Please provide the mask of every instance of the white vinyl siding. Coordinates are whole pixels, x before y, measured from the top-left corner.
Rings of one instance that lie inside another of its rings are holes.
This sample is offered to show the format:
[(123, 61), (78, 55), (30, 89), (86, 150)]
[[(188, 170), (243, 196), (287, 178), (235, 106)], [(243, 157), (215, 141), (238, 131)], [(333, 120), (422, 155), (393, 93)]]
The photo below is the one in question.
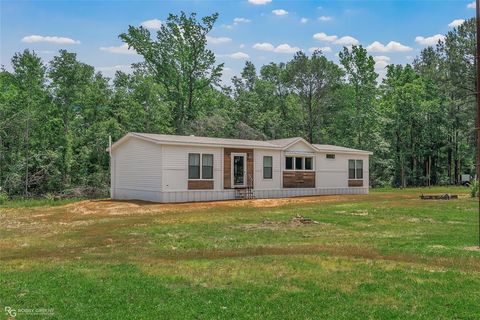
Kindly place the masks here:
[(316, 183), (317, 187), (332, 188), (348, 188), (349, 172), (349, 160), (353, 158), (363, 161), (363, 174), (364, 186), (367, 187), (369, 182), (368, 179), (368, 155), (357, 155), (338, 153), (335, 154), (335, 159), (327, 159), (325, 153), (318, 153), (316, 159)]
[[(281, 152), (276, 150), (270, 150), (254, 149), (254, 189), (265, 190), (277, 189), (281, 189), (281, 176), (282, 172), (281, 167)], [(263, 162), (265, 156), (272, 156), (272, 179), (265, 179), (263, 176)]]
[[(183, 191), (188, 190), (188, 168), (189, 154), (198, 154), (202, 155), (209, 154), (213, 155), (213, 170), (214, 190), (223, 190), (223, 155), (223, 148), (207, 147), (186, 146), (166, 145), (162, 145), (163, 155), (163, 190), (168, 191)], [(202, 167), (200, 165), (200, 171), (202, 171)]]
[(120, 147), (112, 151), (112, 172), (113, 192), (120, 189), (142, 191), (161, 191), (162, 181), (162, 157), (161, 146), (137, 139), (131, 138)]

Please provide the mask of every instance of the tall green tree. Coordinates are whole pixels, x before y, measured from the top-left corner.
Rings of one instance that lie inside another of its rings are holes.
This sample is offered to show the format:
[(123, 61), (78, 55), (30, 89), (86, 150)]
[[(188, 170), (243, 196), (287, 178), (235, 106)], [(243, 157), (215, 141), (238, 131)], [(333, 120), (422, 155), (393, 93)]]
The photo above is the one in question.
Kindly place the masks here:
[(375, 71), (375, 62), (372, 56), (368, 54), (367, 50), (361, 46), (354, 46), (350, 49), (345, 47), (339, 54), (340, 62), (345, 70), (348, 84), (351, 96), (350, 108), (351, 112), (351, 137), (355, 137), (352, 142), (355, 147), (368, 149), (372, 147), (371, 143), (375, 141), (374, 136), (376, 129), (376, 122), (377, 112), (376, 108), (377, 82), (378, 75)]
[(320, 131), (322, 123), (328, 114), (326, 111), (329, 106), (335, 103), (333, 97), (335, 97), (334, 92), (340, 87), (342, 80), (343, 72), (336, 64), (326, 58), (321, 52), (317, 50), (309, 58), (304, 52), (297, 52), (294, 57), (287, 65), (287, 73), (288, 81), (292, 90), (296, 93), (303, 111), (303, 121), (304, 135), (309, 142), (318, 142), (323, 140)]
[(467, 128), (474, 128), (476, 116), (475, 114), (476, 78), (475, 57), (476, 43), (476, 26), (475, 19), (469, 19), (461, 25), (453, 30), (447, 33), (445, 40), (440, 42), (437, 47), (437, 51), (442, 58), (442, 69), (446, 73), (444, 84), (447, 100), (446, 116), (448, 117), (447, 135), (448, 133), (447, 156), (448, 182), (453, 183), (457, 183), (461, 172), (465, 170), (471, 170), (473, 163), (466, 164), (467, 168), (462, 169), (462, 164), (467, 154), (470, 159), (475, 151), (475, 143), (476, 139), (475, 130), (470, 130)]
[(31, 140), (34, 139), (40, 125), (39, 121), (39, 115), (47, 101), (46, 98), (45, 84), (46, 80), (45, 76), (46, 68), (40, 58), (33, 52), (26, 50), (23, 53), (15, 54), (12, 59), (12, 63), (15, 83), (18, 90), (18, 94), (16, 103), (18, 108), (17, 119), (22, 119), (21, 127), (23, 128), (23, 136), (19, 141), (23, 141), (24, 149), (24, 158), (22, 162), (24, 167), (24, 194), (29, 195), (29, 187), (32, 182), (31, 170), (35, 170), (32, 152), (34, 153), (39, 151), (31, 149), (35, 146), (35, 142)]
[(217, 65), (214, 53), (206, 47), (207, 43), (207, 35), (213, 27), (218, 17), (217, 13), (201, 18), (199, 22), (194, 13), (188, 16), (183, 12), (179, 15), (170, 14), (166, 21), (156, 35), (156, 39), (152, 39), (150, 31), (142, 27), (129, 26), (128, 32), (120, 34), (120, 38), (144, 58), (144, 65), (157, 83), (162, 85), (166, 93), (166, 99), (172, 102), (172, 114), (176, 133), (184, 133), (186, 121), (195, 119), (198, 113), (197, 107), (199, 103), (198, 99), (200, 92), (211, 86), (218, 84), (224, 64)]
[(94, 68), (77, 60), (75, 53), (71, 53), (64, 50), (60, 50), (59, 55), (55, 56), (50, 63), (48, 75), (51, 80), (50, 88), (54, 103), (58, 111), (63, 133), (59, 139), (61, 140), (62, 164), (61, 168), (63, 184), (66, 187), (70, 185), (71, 179), (71, 172), (73, 161), (73, 138), (71, 124), (80, 110), (82, 99), (86, 98), (85, 94), (88, 84), (93, 80), (94, 74)]

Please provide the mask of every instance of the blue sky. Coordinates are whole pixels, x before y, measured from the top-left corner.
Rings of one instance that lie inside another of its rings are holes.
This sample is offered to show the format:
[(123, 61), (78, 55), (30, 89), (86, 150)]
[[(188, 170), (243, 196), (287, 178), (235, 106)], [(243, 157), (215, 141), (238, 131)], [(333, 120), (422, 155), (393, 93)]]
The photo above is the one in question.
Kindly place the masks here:
[(215, 53), (219, 62), (225, 62), (224, 78), (226, 82), (234, 75), (239, 73), (246, 60), (250, 60), (258, 67), (271, 61), (277, 62), (290, 60), (295, 50), (310, 52), (311, 48), (322, 48), (328, 58), (338, 62), (337, 53), (344, 45), (363, 44), (375, 58), (377, 71), (382, 74), (387, 63), (409, 63), (426, 45), (435, 43), (439, 36), (451, 30), (452, 26), (474, 16), (475, 11), (471, 1), (456, 0), (444, 1), (333, 1), (231, 0), (217, 1), (189, 0), (171, 1), (151, 0), (147, 1), (137, 0), (126, 1), (104, 0), (63, 1), (57, 0), (44, 1), (0, 0), (0, 64), (11, 70), (10, 61), (13, 54), (26, 48), (34, 49), (46, 62), (52, 58), (59, 49), (63, 48), (77, 53), (80, 60), (94, 66), (108, 76), (113, 76), (115, 70), (128, 71), (130, 63), (142, 60), (139, 56), (123, 47), (118, 35), (126, 30), (129, 25), (146, 25), (153, 31), (170, 13), (195, 12), (200, 16), (218, 12), (219, 18), (209, 40), (209, 46)]

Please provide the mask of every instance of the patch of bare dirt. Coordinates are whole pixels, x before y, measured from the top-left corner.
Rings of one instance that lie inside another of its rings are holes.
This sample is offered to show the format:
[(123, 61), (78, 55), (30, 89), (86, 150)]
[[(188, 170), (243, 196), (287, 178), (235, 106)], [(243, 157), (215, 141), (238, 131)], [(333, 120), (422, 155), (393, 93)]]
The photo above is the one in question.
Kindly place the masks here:
[[(132, 200), (130, 201), (108, 200), (86, 200), (68, 204), (61, 207), (75, 214), (82, 214), (87, 215), (91, 214), (108, 215), (122, 215), (135, 213), (148, 212), (182, 211), (199, 210), (220, 207), (253, 206), (251, 207), (274, 207), (300, 203), (319, 203), (348, 201), (364, 199), (370, 199), (368, 195), (336, 195), (332, 196), (316, 196), (270, 199), (235, 200), (204, 202), (184, 203), (170, 203), (166, 204)], [(383, 199), (389, 195), (381, 195)], [(46, 211), (44, 207), (42, 211)]]
[[(132, 200), (127, 201), (113, 200), (86, 200), (72, 203), (61, 206), (49, 207), (27, 208), (2, 209), (3, 213), (8, 214), (16, 214), (21, 213), (28, 214), (29, 218), (54, 219), (58, 220), (59, 218), (67, 220), (76, 219), (80, 216), (94, 215), (97, 216), (108, 216), (129, 215), (141, 213), (180, 212), (188, 212), (194, 210), (208, 210), (212, 208), (244, 207), (248, 206), (252, 207), (261, 208), (278, 207), (293, 204), (309, 203), (314, 204), (359, 201), (385, 201), (415, 199), (416, 195), (400, 195), (393, 193), (380, 193), (382, 194), (358, 195), (336, 195), (308, 196), (288, 198), (264, 199), (240, 200), (215, 201), (211, 202), (171, 203), (166, 204)], [(405, 205), (404, 200), (402, 205)]]
[(465, 249), (463, 250), (471, 251), (475, 251), (480, 252), (480, 247), (478, 246), (468, 246), (463, 248)]
[(236, 228), (248, 231), (251, 230), (274, 230), (284, 228), (289, 228), (300, 227), (306, 225), (316, 225), (318, 224), (327, 225), (326, 223), (322, 223), (300, 215), (296, 215), (287, 221), (277, 221), (265, 220), (261, 223), (253, 224), (244, 224), (240, 226), (236, 227)]
[(445, 249), (448, 247), (441, 245), (430, 245), (429, 247), (433, 249)]
[(448, 221), (445, 223), (452, 224), (462, 224), (463, 225), (467, 223), (460, 221)]
[(344, 210), (339, 210), (341, 211), (335, 211), (335, 213), (340, 214), (346, 214), (356, 216), (368, 216), (369, 213), (368, 210), (356, 210), (352, 212), (348, 212)]
[(431, 218), (421, 218), (413, 217), (403, 216), (399, 218), (399, 219), (412, 223), (422, 223), (426, 222), (431, 223), (436, 223), (438, 222)]

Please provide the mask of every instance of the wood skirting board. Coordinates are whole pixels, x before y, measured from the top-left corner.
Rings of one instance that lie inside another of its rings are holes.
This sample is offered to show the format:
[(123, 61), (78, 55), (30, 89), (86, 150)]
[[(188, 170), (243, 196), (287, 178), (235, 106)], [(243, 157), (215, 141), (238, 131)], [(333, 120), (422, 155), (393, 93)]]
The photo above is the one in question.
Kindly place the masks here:
[(348, 187), (363, 187), (363, 180), (348, 180)]
[(188, 180), (188, 190), (213, 190), (214, 188), (214, 181), (212, 180)]
[(315, 188), (315, 171), (283, 171), (283, 188)]

